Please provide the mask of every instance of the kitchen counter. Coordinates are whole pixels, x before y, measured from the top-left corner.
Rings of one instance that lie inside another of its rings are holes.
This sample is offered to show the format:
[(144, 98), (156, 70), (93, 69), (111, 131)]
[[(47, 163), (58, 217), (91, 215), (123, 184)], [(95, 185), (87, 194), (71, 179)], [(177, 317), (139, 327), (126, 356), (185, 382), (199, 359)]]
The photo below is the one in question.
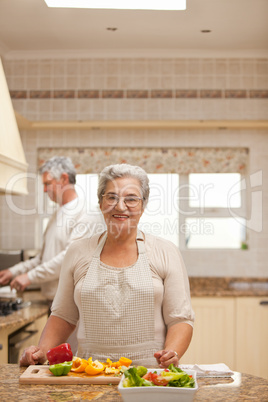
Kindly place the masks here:
[(268, 278), (250, 278), (220, 277), (189, 277), (191, 293), (191, 297), (216, 297), (214, 296), (223, 297), (268, 297)]
[[(98, 402), (121, 402), (122, 400), (116, 385), (29, 385), (19, 384), (19, 376), (23, 373), (26, 368), (21, 368), (17, 365), (5, 364), (7, 365), (0, 365), (0, 400), (8, 402), (23, 401), (27, 402), (50, 401), (65, 401), (98, 400)], [(230, 402), (235, 401), (256, 400), (259, 402), (268, 400), (268, 381), (264, 379), (245, 374), (235, 373), (232, 378), (199, 378), (198, 381), (199, 388), (195, 396), (194, 402), (203, 401), (226, 401)]]
[(9, 328), (11, 332), (15, 331), (16, 329), (36, 320), (37, 318), (41, 317), (46, 314), (48, 314), (48, 306), (44, 301), (36, 302), (33, 301), (29, 306), (14, 312), (8, 316), (0, 317), (0, 331), (3, 329)]
[[(11, 314), (6, 316), (0, 317), (0, 363), (6, 363), (11, 360), (9, 360), (9, 337), (17, 331), (23, 329), (27, 325), (26, 331), (34, 331), (32, 337), (26, 342), (32, 342), (29, 344), (37, 344), (42, 330), (47, 320), (49, 308), (45, 301), (41, 298), (40, 292), (26, 292), (23, 296), (24, 301), (32, 300), (31, 304), (16, 311)], [(24, 347), (29, 346), (27, 343)], [(20, 353), (19, 349), (16, 353)]]

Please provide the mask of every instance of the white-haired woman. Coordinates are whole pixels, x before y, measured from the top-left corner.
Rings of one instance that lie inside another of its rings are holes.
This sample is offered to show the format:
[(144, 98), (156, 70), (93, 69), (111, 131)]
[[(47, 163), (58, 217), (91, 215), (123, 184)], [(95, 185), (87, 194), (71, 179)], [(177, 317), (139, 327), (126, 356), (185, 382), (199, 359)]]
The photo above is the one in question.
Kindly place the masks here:
[(188, 278), (180, 253), (174, 244), (166, 240), (140, 232), (138, 224), (149, 197), (149, 180), (144, 170), (137, 166), (122, 164), (107, 166), (100, 174), (98, 192), (99, 204), (107, 226), (105, 233), (95, 235), (90, 238), (77, 241), (69, 248), (62, 267), (59, 286), (52, 308), (52, 313), (43, 332), (38, 346), (26, 349), (20, 361), (22, 366), (46, 361), (46, 352), (51, 348), (63, 343), (78, 324), (78, 339), (79, 347), (77, 353), (78, 357), (97, 359), (104, 362), (108, 357), (115, 362), (122, 356), (130, 358), (134, 364), (154, 366), (157, 362), (161, 368), (173, 363), (177, 365), (190, 344), (194, 315), (191, 306)]

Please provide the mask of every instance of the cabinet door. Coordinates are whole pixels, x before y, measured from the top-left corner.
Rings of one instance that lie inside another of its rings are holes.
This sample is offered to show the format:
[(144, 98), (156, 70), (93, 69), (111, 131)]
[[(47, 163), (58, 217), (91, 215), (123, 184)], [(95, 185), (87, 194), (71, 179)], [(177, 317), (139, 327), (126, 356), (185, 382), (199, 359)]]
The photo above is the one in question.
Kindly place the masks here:
[(241, 297), (236, 300), (237, 305), (236, 342), (236, 370), (241, 372), (250, 374), (268, 379), (268, 298), (245, 297)]
[(234, 346), (235, 336), (234, 332), (235, 324), (234, 320), (235, 314), (234, 312), (235, 302), (234, 298), (206, 297), (192, 297), (192, 304), (195, 314), (195, 320), (193, 336), (191, 343), (187, 351), (181, 360), (181, 363), (187, 364), (205, 364), (226, 363), (232, 370), (234, 365)]

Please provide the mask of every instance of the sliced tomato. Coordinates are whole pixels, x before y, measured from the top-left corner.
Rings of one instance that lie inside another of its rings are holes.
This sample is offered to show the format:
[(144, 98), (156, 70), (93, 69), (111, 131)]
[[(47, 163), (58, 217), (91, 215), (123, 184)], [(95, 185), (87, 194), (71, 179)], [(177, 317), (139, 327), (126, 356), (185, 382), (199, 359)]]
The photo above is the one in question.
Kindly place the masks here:
[(157, 377), (153, 379), (153, 383), (158, 386), (166, 386), (168, 383), (170, 381), (160, 375), (157, 376)]
[(166, 386), (168, 384), (169, 380), (156, 373), (151, 372), (147, 372), (143, 377), (145, 379), (152, 382), (154, 385), (161, 386)]
[(149, 372), (148, 372), (142, 377), (145, 379), (149, 381), (154, 382), (154, 379), (158, 376), (157, 373)]

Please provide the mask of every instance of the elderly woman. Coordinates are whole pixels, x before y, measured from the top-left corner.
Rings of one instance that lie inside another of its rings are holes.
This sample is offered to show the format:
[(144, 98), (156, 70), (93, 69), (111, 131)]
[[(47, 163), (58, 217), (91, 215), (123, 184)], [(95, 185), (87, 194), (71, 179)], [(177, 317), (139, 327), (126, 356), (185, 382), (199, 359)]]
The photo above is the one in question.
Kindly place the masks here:
[(191, 305), (188, 279), (180, 253), (174, 244), (166, 240), (140, 232), (138, 224), (148, 200), (149, 194), (149, 180), (144, 170), (137, 166), (122, 164), (107, 166), (100, 174), (98, 192), (99, 204), (107, 226), (107, 232), (73, 242), (67, 253), (61, 271), (59, 286), (52, 307), (52, 312), (42, 334), (38, 347), (33, 346), (25, 350), (21, 358), (20, 365), (43, 363), (46, 359), (46, 352), (51, 348), (63, 343), (78, 324), (78, 351), (72, 351), (80, 357), (97, 359), (103, 361), (109, 358), (115, 362), (122, 356), (130, 358), (134, 364), (153, 366), (157, 363), (163, 368), (171, 364), (177, 365), (190, 344), (194, 315)]

